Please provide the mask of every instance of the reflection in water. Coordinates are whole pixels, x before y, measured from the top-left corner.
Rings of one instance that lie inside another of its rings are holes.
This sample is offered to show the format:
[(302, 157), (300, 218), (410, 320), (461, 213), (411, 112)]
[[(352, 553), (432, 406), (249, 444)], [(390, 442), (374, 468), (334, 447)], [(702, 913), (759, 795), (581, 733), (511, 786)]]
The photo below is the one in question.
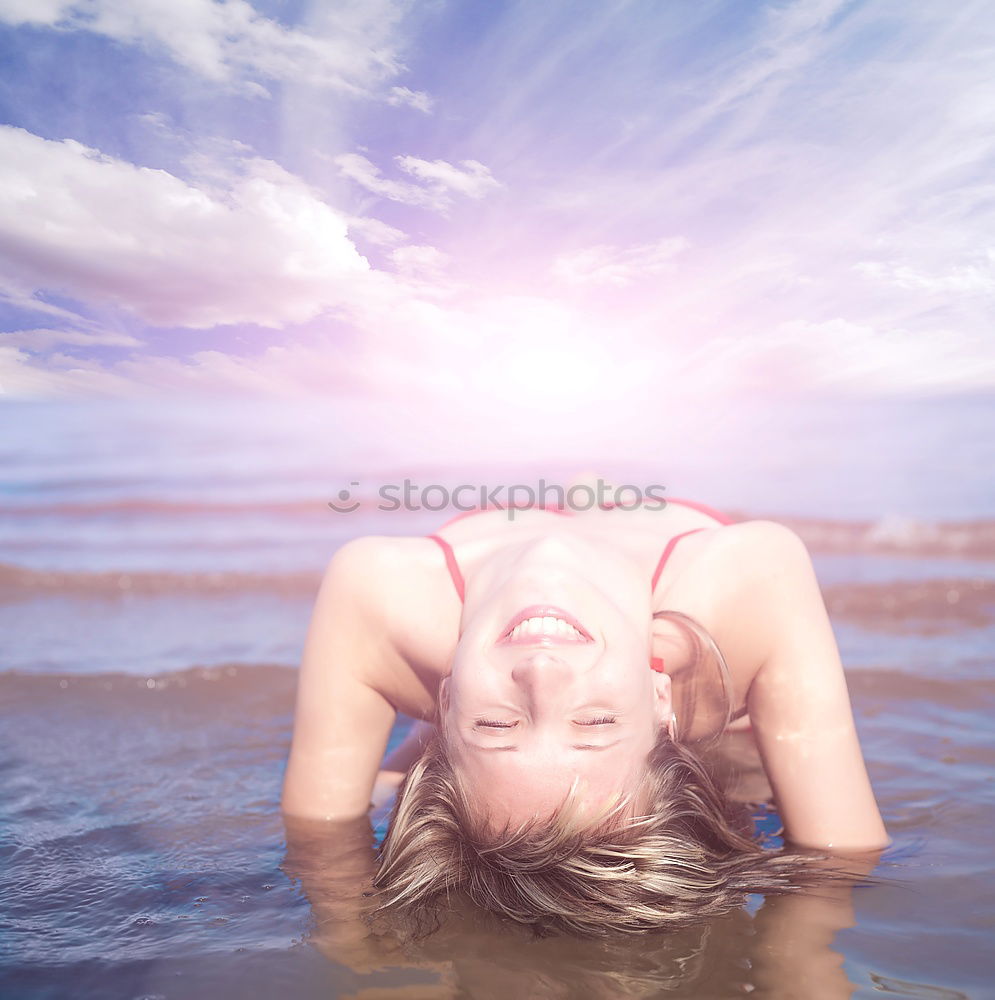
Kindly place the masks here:
[[(508, 925), (453, 898), (438, 931), (419, 941), (404, 941), (389, 927), (367, 919), (374, 903), (369, 894), (375, 859), (373, 830), (367, 818), (344, 824), (286, 818), (286, 874), (299, 882), (313, 909), (310, 942), (337, 965), (362, 975), (390, 970), (398, 978), (396, 987), (377, 977), (377, 985), (349, 995), (362, 1000), (471, 997), (475, 1000), (504, 1000), (508, 997), (553, 998), (646, 998), (660, 995), (721, 996), (754, 992), (810, 1000), (848, 1000), (856, 988), (844, 972), (842, 956), (831, 947), (837, 931), (855, 924), (851, 898), (854, 879), (793, 895), (769, 896), (755, 916), (742, 909), (683, 932), (589, 941), (566, 937), (533, 940), (526, 930)], [(877, 855), (847, 859), (847, 867), (857, 875), (871, 872)]]

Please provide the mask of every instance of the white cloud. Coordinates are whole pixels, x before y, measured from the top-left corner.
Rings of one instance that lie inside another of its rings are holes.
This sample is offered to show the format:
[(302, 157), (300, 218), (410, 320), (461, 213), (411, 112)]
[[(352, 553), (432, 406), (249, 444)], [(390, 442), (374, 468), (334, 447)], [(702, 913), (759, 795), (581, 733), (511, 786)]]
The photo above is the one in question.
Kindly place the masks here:
[(65, 0), (0, 0), (0, 19), (13, 24), (54, 24), (62, 19), (65, 15), (66, 9), (71, 5)]
[(831, 44), (831, 36), (826, 32), (827, 23), (854, 5), (852, 0), (795, 0), (780, 6), (769, 5), (765, 9), (765, 23), (753, 45), (744, 47), (742, 57), (720, 65), (707, 86), (709, 98), (687, 123), (699, 127), (743, 99), (768, 101), (776, 91), (791, 84), (791, 76), (806, 66)]
[[(363, 95), (402, 69), (390, 37), (403, 9), (399, 0), (366, 0), (361, 4), (338, 4), (322, 13), (321, 24), (308, 31), (287, 27), (259, 13), (247, 0), (59, 0), (0, 0), (0, 20), (13, 24), (27, 24), (96, 33), (127, 43), (140, 43), (163, 50), (179, 64), (217, 83), (239, 87), (247, 92), (266, 95), (265, 89), (254, 78), (298, 81)], [(420, 99), (412, 90), (409, 105)]]
[[(989, 69), (995, 26), (983, 0), (966, 0), (953, 11), (899, 0), (783, 0), (741, 11), (732, 1), (621, 17), (612, 3), (581, 19), (569, 17), (569, 5), (507, 5), (488, 23), (485, 58), (468, 67), (442, 49), (418, 54), (438, 61), (439, 100), (453, 117), (430, 122), (435, 137), (449, 128), (480, 159), (459, 162), (398, 155), (391, 164), (379, 130), (385, 113), (374, 101), (374, 133), (355, 133), (362, 116), (328, 114), (307, 83), (285, 77), (279, 146), (289, 161), (309, 164), (323, 149), (356, 149), (337, 161), (343, 177), (386, 200), (446, 213), (460, 199), (492, 197), (474, 206), (472, 232), (459, 219), (408, 233), (366, 215), (313, 225), (276, 208), (291, 192), (301, 205), (336, 215), (312, 189), (238, 149), (207, 149), (203, 163), (186, 158), (183, 179), (140, 170), (74, 147), (101, 172), (50, 177), (27, 163), (13, 180), (30, 186), (39, 179), (46, 194), (39, 194), (22, 232), (9, 220), (21, 211), (0, 149), (0, 238), (13, 226), (16, 251), (0, 262), (0, 284), (11, 302), (50, 313), (36, 325), (80, 322), (32, 294), (41, 286), (200, 326), (245, 315), (276, 326), (346, 302), (354, 334), (348, 338), (347, 366), (363, 363), (367, 377), (466, 395), (464, 373), (485, 380), (510, 331), (529, 328), (534, 342), (516, 340), (503, 369), (510, 384), (551, 323), (570, 329), (582, 300), (604, 340), (643, 338), (636, 355), (648, 378), (672, 390), (675, 371), (683, 386), (806, 385), (880, 389), (990, 385), (995, 187), (989, 166), (995, 153), (995, 100)], [(148, 358), (148, 368), (110, 366), (104, 374), (156, 384), (288, 386), (336, 366), (318, 350), (229, 359), (206, 352), (179, 360)], [(202, 50), (204, 73), (231, 84), (274, 78), (265, 53), (234, 39)], [(418, 107), (419, 92), (396, 84), (387, 67), (347, 76), (382, 102)], [(392, 273), (364, 272), (346, 236), (381, 250)], [(104, 375), (64, 356), (53, 378), (94, 386)], [(38, 379), (43, 362), (0, 342), (22, 379)], [(362, 22), (368, 49), (393, 53), (390, 28)], [(524, 306), (521, 299), (550, 292), (552, 273), (563, 310)], [(40, 0), (28, 10), (45, 23), (71, 4)], [(496, 310), (470, 301), (518, 291), (515, 305)], [(474, 287), (455, 286), (433, 240), (453, 251), (453, 270)], [(297, 253), (310, 263), (312, 280), (280, 271)], [(642, 242), (645, 233), (684, 233), (693, 241)], [(313, 38), (336, 38), (330, 23), (308, 22)], [(597, 289), (626, 289), (601, 311)], [(359, 12), (364, 2), (298, 7)], [(515, 192), (497, 199), (491, 168)], [(205, 37), (202, 19), (190, 21), (195, 37)], [(111, 10), (110, 0), (93, 0), (93, 10)], [(736, 32), (720, 30), (735, 11)]]
[[(38, 294), (40, 290), (33, 286), (32, 282), (21, 279), (10, 273), (0, 273), (0, 303), (6, 304), (20, 311), (39, 314), (63, 321), (71, 328), (77, 328), (84, 319), (79, 313), (46, 300)], [(4, 258), (0, 252), (0, 262)]]
[(149, 392), (194, 395), (234, 394), (293, 395), (308, 392), (318, 395), (361, 389), (363, 370), (345, 365), (338, 351), (328, 345), (286, 347), (274, 345), (255, 356), (239, 357), (215, 350), (200, 351), (183, 358), (149, 355), (103, 364), (67, 355), (54, 355), (41, 362), (18, 349), (4, 346), (0, 340), (0, 392), (12, 396), (92, 396), (137, 397)]
[(100, 330), (90, 332), (79, 330), (63, 330), (47, 328), (0, 332), (0, 346), (22, 348), (35, 352), (47, 351), (55, 345), (68, 344), (85, 347), (96, 346), (139, 347), (143, 343), (133, 336), (123, 332)]
[(124, 307), (150, 324), (209, 327), (220, 324), (253, 323), (272, 326), (304, 321), (357, 295), (356, 283), (370, 268), (347, 237), (347, 221), (305, 184), (269, 160), (243, 160), (243, 174), (231, 178), (228, 187), (198, 188), (163, 170), (143, 168), (103, 155), (72, 140), (49, 141), (20, 129), (0, 127), (0, 262), (20, 287), (54, 290), (89, 303), (111, 303)]
[(450, 260), (448, 255), (434, 247), (427, 245), (406, 245), (395, 249), (391, 254), (391, 259), (397, 271), (402, 275), (426, 279), (437, 279), (441, 278)]
[(984, 261), (972, 262), (930, 273), (899, 261), (864, 261), (855, 265), (855, 269), (863, 275), (906, 290), (942, 294), (995, 294), (995, 250), (989, 250)]
[(473, 199), (479, 199), (502, 186), (483, 163), (473, 160), (462, 160), (457, 167), (443, 160), (428, 161), (411, 156), (399, 156), (395, 158), (401, 169), (425, 182), (438, 191), (449, 190)]
[(396, 156), (395, 161), (401, 169), (420, 180), (421, 184), (387, 178), (375, 164), (360, 154), (350, 153), (337, 156), (334, 160), (344, 175), (373, 193), (400, 203), (443, 211), (451, 205), (453, 193), (477, 200), (501, 186), (485, 165), (473, 160), (464, 160), (457, 166), (443, 160), (427, 161), (411, 156)]
[(403, 231), (371, 217), (356, 216), (348, 218), (348, 228), (350, 233), (355, 233), (372, 244), (378, 246), (395, 246), (401, 243), (406, 239), (406, 235)]
[(381, 394), (381, 399), (417, 398), (434, 383), (458, 391), (460, 376), (439, 364), (433, 332), (439, 332), (438, 316), (450, 316), (455, 324), (459, 314), (418, 302), (409, 296), (392, 300), (390, 288), (382, 301), (369, 303), (369, 334), (347, 351), (337, 337), (319, 334), (303, 341), (274, 344), (252, 354), (238, 355), (219, 349), (199, 350), (183, 356), (144, 353), (116, 360), (94, 360), (59, 353), (42, 359), (0, 341), (0, 391), (12, 396), (139, 397), (154, 394), (201, 396), (247, 395), (284, 397)]
[(414, 91), (404, 86), (393, 86), (389, 92), (387, 98), (387, 103), (393, 106), (408, 106), (427, 114), (431, 112), (435, 102), (427, 93), (420, 91)]
[(604, 245), (595, 246), (557, 257), (552, 266), (552, 272), (555, 277), (570, 284), (581, 285), (607, 285), (621, 287), (630, 285), (644, 278), (662, 273), (672, 268), (674, 259), (690, 245), (683, 237), (674, 237), (626, 248)]
[[(527, 415), (571, 415), (597, 423), (609, 413), (649, 412), (663, 399), (707, 408), (708, 400), (728, 400), (744, 390), (767, 392), (819, 388), (886, 393), (995, 388), (995, 360), (973, 336), (938, 326), (927, 337), (918, 331), (835, 318), (822, 322), (791, 320), (759, 333), (728, 332), (685, 349), (661, 339), (658, 328), (648, 328), (641, 342), (613, 308), (602, 311), (543, 297), (506, 295), (440, 303), (418, 298), (417, 282), (385, 284), (383, 296), (367, 296), (356, 314), (356, 326), (363, 334), (347, 346), (329, 335), (274, 346), (245, 357), (211, 349), (176, 358), (144, 354), (110, 362), (57, 354), (43, 360), (0, 340), (0, 387), (10, 395), (138, 395), (149, 392), (200, 395), (242, 394), (288, 396), (362, 395), (365, 399), (403, 401), (426, 420), (452, 413), (492, 415), (495, 407), (513, 407), (519, 428), (528, 427)], [(401, 248), (428, 264), (436, 258), (432, 248)]]
[(995, 390), (995, 356), (985, 356), (984, 347), (970, 334), (937, 327), (928, 332), (855, 322), (839, 317), (821, 322), (790, 320), (760, 334), (717, 337), (704, 346), (693, 360), (693, 369), (701, 374), (702, 384), (718, 394), (745, 388), (767, 391), (825, 388), (881, 394), (979, 389)]
[[(49, 361), (41, 362), (31, 357), (29, 353), (16, 347), (6, 345), (0, 339), (0, 394), (13, 396), (44, 397), (79, 394), (90, 395), (105, 395), (109, 384), (117, 384), (121, 381), (109, 375), (92, 362), (80, 361), (75, 369), (56, 365)], [(118, 395), (122, 394), (120, 387), (115, 393), (112, 389), (111, 394)]]
[(340, 154), (333, 159), (335, 163), (346, 177), (373, 193), (397, 202), (411, 205), (440, 209), (447, 204), (448, 200), (431, 191), (412, 183), (394, 180), (384, 177), (379, 168), (365, 157), (359, 154)]
[[(656, 223), (661, 231), (688, 233), (694, 243), (680, 258), (679, 281), (668, 281), (663, 296), (652, 281), (625, 297), (617, 322), (639, 325), (686, 352), (734, 333), (743, 350), (743, 367), (728, 366), (730, 381), (750, 363), (755, 380), (764, 364), (784, 375), (794, 358), (796, 383), (899, 388), (992, 386), (991, 339), (995, 274), (991, 252), (995, 220), (995, 193), (990, 166), (995, 152), (995, 90), (986, 71), (995, 43), (995, 25), (985, 3), (965, 2), (956, 12), (886, 0), (841, 2), (767, 4), (761, 16), (748, 16), (738, 42), (697, 53), (686, 69), (646, 96), (641, 129), (613, 138), (615, 146), (579, 144), (543, 205), (555, 220), (547, 226), (576, 247), (623, 242), (625, 233)], [(539, 126), (526, 112), (536, 93), (515, 92), (520, 117), (501, 134), (510, 149), (535, 148)], [(596, 273), (604, 258), (597, 252), (558, 260), (559, 275), (568, 281)], [(625, 90), (648, 74), (637, 53), (608, 85), (610, 98), (624, 103)], [(770, 344), (769, 331), (803, 322), (816, 349), (805, 348), (805, 336)], [(850, 324), (845, 339), (834, 324)]]
[[(578, 311), (551, 300), (518, 296), (476, 299), (467, 305), (430, 303), (412, 294), (409, 287), (395, 282), (364, 301), (359, 323), (365, 336), (347, 352), (333, 338), (320, 336), (304, 342), (275, 345), (250, 356), (235, 356), (219, 350), (199, 351), (183, 358), (145, 354), (114, 361), (82, 359), (63, 353), (40, 359), (0, 342), (0, 389), (12, 396), (138, 396), (148, 393), (207, 395), (239, 394), (289, 396), (353, 393), (396, 401), (405, 400), (423, 416), (432, 405), (444, 408), (473, 395), (483, 407), (487, 399), (500, 398), (521, 408), (530, 405), (555, 409), (563, 397), (552, 390), (547, 370), (521, 364), (541, 343), (547, 352), (583, 355), (582, 338), (597, 354), (599, 372), (605, 372), (609, 350), (592, 335)], [(428, 246), (410, 250), (409, 260), (440, 261), (439, 252)], [(571, 392), (579, 388), (566, 379), (563, 387)], [(466, 330), (475, 330), (475, 338), (467, 338)]]

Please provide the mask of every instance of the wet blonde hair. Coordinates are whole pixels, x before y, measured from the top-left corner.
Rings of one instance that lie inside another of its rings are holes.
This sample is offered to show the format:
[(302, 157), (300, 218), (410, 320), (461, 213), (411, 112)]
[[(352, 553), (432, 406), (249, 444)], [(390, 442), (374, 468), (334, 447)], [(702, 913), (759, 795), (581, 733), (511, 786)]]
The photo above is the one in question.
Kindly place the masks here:
[[(404, 917), (418, 934), (435, 925), (439, 908), (451, 894), (462, 893), (474, 903), (498, 915), (532, 928), (539, 936), (561, 931), (596, 937), (613, 932), (633, 933), (684, 927), (742, 904), (745, 893), (794, 891), (825, 875), (813, 856), (765, 850), (754, 837), (749, 813), (726, 798), (700, 754), (662, 729), (648, 758), (639, 794), (643, 812), (633, 812), (635, 795), (620, 795), (612, 806), (592, 820), (581, 820), (578, 797), (571, 793), (552, 815), (496, 829), (454, 767), (441, 725), (401, 786), (379, 855), (375, 881), (380, 913)], [(696, 664), (711, 651), (722, 678), (725, 726), (729, 719), (729, 672), (718, 646), (695, 620), (678, 612), (660, 612), (686, 628), (694, 636)], [(678, 708), (678, 714), (694, 711), (695, 685)]]

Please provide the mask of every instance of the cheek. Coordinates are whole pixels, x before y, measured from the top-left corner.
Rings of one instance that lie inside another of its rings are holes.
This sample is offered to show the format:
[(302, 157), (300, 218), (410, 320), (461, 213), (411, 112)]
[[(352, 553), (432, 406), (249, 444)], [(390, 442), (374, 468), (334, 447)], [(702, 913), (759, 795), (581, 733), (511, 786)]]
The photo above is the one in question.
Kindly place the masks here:
[(459, 693), (468, 681), (472, 683), (474, 674), (472, 658), (461, 639), (450, 659), (448, 667), (448, 675), (445, 679), (449, 692), (449, 697), (453, 700), (458, 699)]
[(448, 660), (448, 673), (457, 681), (477, 676), (486, 658), (485, 645), (471, 629), (460, 636)]
[(640, 652), (634, 652), (624, 657), (614, 657), (608, 662), (604, 663), (599, 673), (606, 683), (637, 696), (642, 692), (648, 696), (651, 692), (653, 675), (648, 654), (644, 655)]
[(466, 716), (476, 710), (476, 706), (493, 699), (490, 685), (486, 676), (472, 669), (469, 664), (456, 663), (451, 674), (440, 683), (439, 696), (440, 709), (453, 723), (457, 717)]
[(639, 725), (641, 719), (652, 725), (657, 698), (652, 681), (652, 673), (647, 665), (644, 675), (634, 676), (632, 671), (628, 671), (615, 678), (611, 679), (604, 689), (605, 693), (633, 724)]

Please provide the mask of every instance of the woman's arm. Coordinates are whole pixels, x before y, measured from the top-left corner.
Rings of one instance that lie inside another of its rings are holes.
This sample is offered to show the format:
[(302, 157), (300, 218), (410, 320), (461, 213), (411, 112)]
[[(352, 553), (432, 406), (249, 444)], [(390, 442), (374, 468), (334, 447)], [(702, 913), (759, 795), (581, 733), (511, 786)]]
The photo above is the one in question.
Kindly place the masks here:
[(883, 847), (890, 843), (871, 786), (859, 743), (839, 652), (812, 563), (804, 543), (793, 531), (774, 522), (751, 522), (752, 585), (743, 610), (752, 617), (755, 634), (763, 636), (756, 670), (747, 692), (747, 704), (757, 744), (790, 843), (842, 852)]
[(389, 753), (383, 762), (382, 769), (386, 771), (405, 773), (410, 767), (421, 755), (427, 743), (435, 731), (435, 724), (424, 720), (416, 720), (413, 724), (403, 740), (394, 750)]
[(359, 537), (340, 548), (329, 563), (314, 606), (299, 675), (293, 739), (283, 787), (282, 808), (288, 815), (318, 819), (349, 819), (364, 815), (370, 806), (374, 785), (396, 711), (370, 682), (391, 655), (388, 633), (378, 613), (379, 539)]
[(376, 815), (389, 813), (398, 789), (411, 765), (420, 757), (427, 742), (435, 730), (434, 724), (421, 720), (416, 720), (402, 742), (385, 758), (377, 775), (372, 796), (372, 804), (376, 810)]

